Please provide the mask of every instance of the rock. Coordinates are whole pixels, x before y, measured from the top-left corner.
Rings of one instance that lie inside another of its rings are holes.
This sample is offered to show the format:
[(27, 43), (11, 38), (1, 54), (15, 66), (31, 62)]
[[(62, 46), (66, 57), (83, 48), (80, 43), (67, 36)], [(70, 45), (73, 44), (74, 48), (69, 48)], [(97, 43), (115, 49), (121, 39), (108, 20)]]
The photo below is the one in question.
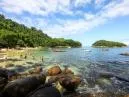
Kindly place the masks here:
[(15, 70), (9, 70), (8, 73), (8, 78), (9, 80), (16, 79), (18, 74)]
[(62, 72), (65, 74), (74, 74), (74, 73), (71, 69), (67, 68), (65, 68)]
[(47, 87), (40, 88), (35, 91), (33, 92), (35, 93), (32, 93), (28, 96), (26, 97), (61, 97), (61, 95), (59, 91), (54, 87), (50, 86), (49, 87), (45, 86)]
[(42, 67), (38, 66), (30, 70), (29, 71), (30, 74), (40, 74), (42, 71)]
[(35, 63), (35, 66), (42, 66), (44, 64), (40, 63)]
[(2, 90), (7, 83), (8, 81), (8, 74), (6, 69), (2, 69), (1, 67), (0, 72), (0, 92)]
[(29, 77), (22, 79), (18, 79), (7, 84), (4, 89), (3, 94), (8, 97), (24, 97), (30, 92), (34, 90), (39, 86), (42, 84), (46, 83), (45, 82), (46, 77), (43, 75), (39, 75), (41, 76), (35, 76)]
[(0, 68), (0, 77), (4, 77), (4, 78), (8, 79), (8, 71), (5, 69)]
[(49, 76), (47, 82), (50, 83), (56, 82), (59, 78), (56, 76)]
[(128, 95), (123, 96), (125, 97), (129, 97), (129, 93)]
[(26, 62), (27, 64), (31, 64), (31, 65), (35, 63), (31, 62)]
[(60, 76), (59, 82), (63, 88), (64, 88), (68, 91), (75, 91), (75, 90), (81, 82), (81, 81), (80, 77), (74, 76), (75, 75), (69, 76), (71, 75), (66, 75), (61, 77)]
[(105, 78), (109, 79), (115, 76), (114, 75), (114, 74), (110, 72), (99, 72), (99, 78)]
[(119, 55), (128, 56), (129, 56), (129, 52), (124, 52), (126, 53), (122, 53)]
[(52, 68), (48, 69), (48, 72), (47, 72), (49, 76), (54, 76), (60, 74), (62, 71), (59, 66), (53, 66), (55, 67), (50, 67)]
[[(99, 92), (97, 93), (91, 93), (81, 94), (83, 95), (78, 97), (112, 97), (108, 95), (109, 94)], [(113, 97), (114, 97), (114, 96), (113, 95)]]
[(15, 65), (11, 63), (5, 65), (6, 68), (11, 67), (13, 67)]
[(7, 79), (6, 79), (2, 77), (0, 77), (0, 91), (2, 91), (2, 90), (5, 86), (7, 83)]
[(42, 71), (42, 67), (38, 66), (35, 68), (35, 72), (37, 73), (41, 73)]
[(20, 65), (16, 65), (16, 71), (19, 72), (23, 72), (26, 68), (25, 67)]
[(0, 93), (0, 97), (6, 97), (1, 93)]

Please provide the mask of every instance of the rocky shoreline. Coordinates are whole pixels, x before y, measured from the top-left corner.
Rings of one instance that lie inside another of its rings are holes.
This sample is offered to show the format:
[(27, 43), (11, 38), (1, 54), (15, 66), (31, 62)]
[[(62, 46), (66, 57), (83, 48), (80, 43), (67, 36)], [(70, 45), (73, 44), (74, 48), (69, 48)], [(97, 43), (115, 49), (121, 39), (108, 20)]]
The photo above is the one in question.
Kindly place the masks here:
[[(71, 93), (76, 91), (76, 89), (81, 82), (81, 77), (74, 75), (74, 72), (67, 68), (63, 69), (65, 70), (60, 70), (62, 69), (58, 66), (56, 65), (50, 68), (45, 72), (42, 71), (42, 68), (39, 68), (39, 67), (34, 70), (34, 72), (29, 75), (25, 74), (17, 74), (6, 69), (0, 69), (0, 83), (1, 95), (0, 97), (39, 97), (38, 95), (40, 95), (40, 97), (61, 97), (62, 94), (63, 96), (63, 93), (67, 91), (67, 92)], [(50, 96), (49, 93), (49, 91), (50, 92)], [(53, 94), (51, 94), (52, 91)], [(51, 91), (48, 90), (50, 89)], [(51, 96), (54, 95), (56, 96)], [(31, 92), (31, 96), (30, 94)], [(48, 94), (46, 94), (47, 92)]]
[(101, 91), (99, 92), (81, 92), (77, 91), (79, 86), (82, 86), (86, 83), (83, 83), (83, 81), (80, 75), (76, 75), (70, 68), (66, 67), (63, 69), (61, 69), (59, 65), (55, 65), (53, 66), (52, 66), (46, 70), (40, 67), (39, 66), (34, 69), (33, 72), (29, 73), (30, 74), (22, 73), (17, 73), (6, 69), (0, 68), (0, 97), (128, 97), (128, 95), (126, 96), (121, 95), (117, 96), (114, 96), (110, 94)]

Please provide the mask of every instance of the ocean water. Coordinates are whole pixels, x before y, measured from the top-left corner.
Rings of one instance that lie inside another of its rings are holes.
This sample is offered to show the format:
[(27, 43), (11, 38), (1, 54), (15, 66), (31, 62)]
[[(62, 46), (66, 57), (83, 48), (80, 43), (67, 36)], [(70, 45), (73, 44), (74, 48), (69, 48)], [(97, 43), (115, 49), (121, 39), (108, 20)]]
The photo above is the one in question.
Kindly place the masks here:
[(120, 55), (120, 53), (127, 52), (129, 52), (129, 47), (119, 48), (99, 48), (85, 47), (83, 48), (74, 48), (62, 49), (66, 51), (64, 52), (54, 52), (51, 50), (45, 51), (39, 50), (41, 51), (35, 51), (34, 54), (37, 57), (44, 57), (44, 65), (49, 65), (58, 64), (63, 67), (63, 66), (67, 66), (77, 73), (76, 74), (81, 76), (82, 78), (83, 85), (78, 88), (78, 91), (81, 92), (104, 92), (108, 94), (109, 96), (110, 97), (118, 97), (118, 95), (125, 95), (129, 93), (129, 56), (124, 56)]

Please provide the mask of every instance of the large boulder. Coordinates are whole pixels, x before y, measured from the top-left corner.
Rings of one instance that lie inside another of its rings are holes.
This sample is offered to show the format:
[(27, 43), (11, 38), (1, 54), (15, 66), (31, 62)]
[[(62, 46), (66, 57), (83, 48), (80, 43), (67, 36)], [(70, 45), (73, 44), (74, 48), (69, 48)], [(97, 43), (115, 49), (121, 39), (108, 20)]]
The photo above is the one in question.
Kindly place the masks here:
[(2, 90), (7, 83), (8, 81), (8, 73), (6, 69), (2, 69), (1, 67), (0, 72), (0, 92)]
[(57, 91), (59, 90), (54, 87), (50, 86), (44, 86), (42, 87), (41, 87), (30, 93), (27, 97), (61, 97), (61, 95), (59, 91)]
[(49, 68), (47, 73), (48, 73), (49, 76), (54, 76), (60, 74), (62, 71), (59, 66), (55, 66), (50, 68)]
[(60, 76), (59, 81), (60, 85), (68, 91), (75, 91), (75, 90), (81, 82), (81, 78), (73, 75), (65, 75), (61, 77)]
[(6, 79), (2, 77), (0, 77), (0, 91), (2, 91), (2, 90), (7, 83), (7, 79)]
[(4, 78), (8, 79), (8, 71), (6, 69), (0, 68), (0, 77), (4, 77)]
[(5, 87), (3, 92), (5, 96), (10, 97), (25, 97), (28, 93), (32, 91), (42, 84), (44, 84), (46, 79), (47, 78), (43, 75), (39, 75), (41, 76), (35, 76), (29, 77), (22, 79), (18, 79), (7, 84)]

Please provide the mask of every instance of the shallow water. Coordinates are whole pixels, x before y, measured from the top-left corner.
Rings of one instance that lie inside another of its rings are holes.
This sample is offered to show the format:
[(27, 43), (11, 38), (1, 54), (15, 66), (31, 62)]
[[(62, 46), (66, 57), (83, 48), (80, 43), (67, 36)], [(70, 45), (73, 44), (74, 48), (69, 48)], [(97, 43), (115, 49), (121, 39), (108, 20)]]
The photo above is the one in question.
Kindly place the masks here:
[(35, 51), (34, 54), (35, 58), (39, 59), (40, 57), (44, 56), (44, 65), (48, 65), (59, 64), (62, 66), (66, 66), (66, 65), (73, 69), (75, 71), (77, 75), (79, 72), (82, 77), (84, 83), (83, 85), (79, 87), (78, 91), (83, 92), (105, 92), (109, 94), (110, 95), (111, 93), (111, 97), (118, 97), (118, 95), (125, 95), (129, 93), (129, 81), (128, 83), (129, 77), (129, 56), (124, 56), (120, 55), (120, 53), (127, 52), (129, 52), (129, 48), (128, 47), (124, 48), (98, 48), (87, 47), (83, 48), (78, 48), (64, 49), (62, 49), (67, 51), (65, 52), (54, 52), (50, 50), (48, 51)]

